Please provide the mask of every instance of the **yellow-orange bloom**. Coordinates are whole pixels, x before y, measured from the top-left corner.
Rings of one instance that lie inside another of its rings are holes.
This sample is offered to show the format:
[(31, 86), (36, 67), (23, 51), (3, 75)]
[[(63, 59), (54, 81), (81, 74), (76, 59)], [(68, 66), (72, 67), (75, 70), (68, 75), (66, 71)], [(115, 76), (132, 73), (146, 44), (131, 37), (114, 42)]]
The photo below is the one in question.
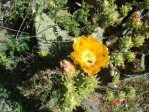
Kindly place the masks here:
[(71, 53), (70, 56), (73, 60), (76, 65), (79, 64), (85, 72), (86, 72), (90, 75), (92, 76), (99, 71), (100, 71), (101, 67), (103, 67), (108, 64), (109, 59), (109, 55), (108, 55), (109, 53), (107, 47), (105, 46), (99, 41), (95, 39), (91, 36), (88, 37), (88, 38), (84, 36), (83, 36), (76, 38), (74, 41), (73, 48), (74, 50), (75, 51)]

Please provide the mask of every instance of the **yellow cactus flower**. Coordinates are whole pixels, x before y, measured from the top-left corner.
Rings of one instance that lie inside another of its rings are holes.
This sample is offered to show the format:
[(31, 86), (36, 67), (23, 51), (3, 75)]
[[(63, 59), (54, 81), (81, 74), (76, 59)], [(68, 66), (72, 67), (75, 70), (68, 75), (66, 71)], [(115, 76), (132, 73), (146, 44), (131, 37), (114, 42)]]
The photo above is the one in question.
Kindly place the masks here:
[(89, 74), (91, 76), (92, 76), (96, 73), (100, 71), (101, 67), (103, 67), (108, 64), (109, 59), (109, 55), (108, 55), (109, 53), (107, 47), (102, 44), (102, 43), (91, 36), (88, 37), (88, 38), (84, 36), (83, 36), (76, 38), (74, 41), (73, 47), (74, 51), (74, 52), (71, 53), (70, 56), (73, 60), (75, 65), (79, 64), (83, 70)]

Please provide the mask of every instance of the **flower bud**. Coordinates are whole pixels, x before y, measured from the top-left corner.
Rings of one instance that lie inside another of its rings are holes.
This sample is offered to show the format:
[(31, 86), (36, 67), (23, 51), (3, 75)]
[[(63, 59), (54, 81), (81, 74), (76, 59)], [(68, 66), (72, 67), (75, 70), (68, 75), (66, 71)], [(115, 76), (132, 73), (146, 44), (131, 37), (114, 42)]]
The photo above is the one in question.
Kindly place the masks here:
[(117, 84), (119, 81), (120, 77), (121, 76), (117, 75), (113, 77), (112, 82), (113, 84)]
[(134, 46), (138, 47), (143, 45), (145, 37), (143, 36), (137, 35), (139, 36), (135, 36), (133, 39)]
[(107, 0), (105, 0), (102, 5), (103, 5), (104, 8), (108, 8), (110, 4)]
[(98, 86), (99, 81), (97, 77), (95, 76), (89, 77), (91, 76), (88, 76), (84, 78), (85, 86), (86, 87), (93, 89), (97, 88)]
[(133, 14), (132, 16), (135, 21), (140, 21), (141, 19), (141, 13), (138, 11), (134, 13)]
[(138, 12), (133, 13), (129, 20), (127, 24), (128, 27), (139, 29), (142, 25), (143, 23), (141, 19), (141, 14), (138, 10)]
[(111, 91), (107, 91), (106, 94), (106, 99), (110, 101), (111, 100), (115, 97), (114, 94), (115, 93)]
[(126, 16), (129, 10), (129, 9), (126, 5), (122, 5), (121, 11), (122, 13), (122, 15)]
[(108, 18), (110, 22), (114, 24), (117, 20), (119, 16), (118, 12), (116, 10), (115, 12), (109, 13)]
[(118, 66), (122, 66), (124, 64), (124, 60), (123, 55), (121, 52), (114, 52), (113, 54), (112, 52), (111, 58), (114, 64), (114, 65)]
[[(90, 93), (94, 92), (97, 87), (98, 89), (99, 78), (96, 77), (98, 76), (90, 76), (86, 75), (88, 76), (85, 75), (82, 80), (83, 83), (82, 84), (78, 86), (78, 92), (82, 99), (86, 99)], [(80, 82), (79, 80), (78, 84)]]
[(70, 62), (66, 60), (62, 60), (60, 63), (61, 67), (66, 74), (67, 75), (72, 77), (76, 75), (76, 70), (73, 64)]
[(117, 96), (120, 100), (124, 100), (125, 98), (125, 92), (124, 91), (120, 91)]
[(44, 49), (42, 49), (38, 52), (40, 57), (46, 57), (48, 54), (48, 50)]
[(119, 48), (122, 49), (127, 48), (125, 49), (130, 49), (133, 45), (132, 38), (128, 36), (127, 36), (123, 38), (122, 37), (119, 44)]
[(132, 26), (137, 29), (141, 27), (143, 23), (142, 22), (141, 20), (137, 21), (133, 21), (132, 23)]
[(129, 52), (124, 52), (124, 58), (128, 60), (128, 62), (130, 62), (134, 60), (136, 55), (134, 54), (136, 53), (132, 52), (128, 51)]
[(138, 11), (139, 12), (135, 12), (132, 16), (132, 24), (134, 28), (140, 28), (142, 25), (141, 17), (141, 13)]
[(136, 91), (133, 87), (129, 87), (128, 89), (127, 87), (127, 93), (128, 97), (133, 98), (136, 96)]

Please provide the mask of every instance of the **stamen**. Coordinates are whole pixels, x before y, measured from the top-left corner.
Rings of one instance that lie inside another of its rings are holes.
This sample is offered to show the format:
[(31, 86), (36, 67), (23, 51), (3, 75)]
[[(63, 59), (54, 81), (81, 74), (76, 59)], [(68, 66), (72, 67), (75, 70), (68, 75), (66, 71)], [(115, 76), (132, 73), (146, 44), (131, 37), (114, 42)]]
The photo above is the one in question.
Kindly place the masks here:
[(87, 66), (91, 66), (95, 64), (96, 60), (96, 58), (94, 54), (90, 51), (88, 50), (84, 50), (86, 51), (81, 52), (81, 58), (83, 61)]

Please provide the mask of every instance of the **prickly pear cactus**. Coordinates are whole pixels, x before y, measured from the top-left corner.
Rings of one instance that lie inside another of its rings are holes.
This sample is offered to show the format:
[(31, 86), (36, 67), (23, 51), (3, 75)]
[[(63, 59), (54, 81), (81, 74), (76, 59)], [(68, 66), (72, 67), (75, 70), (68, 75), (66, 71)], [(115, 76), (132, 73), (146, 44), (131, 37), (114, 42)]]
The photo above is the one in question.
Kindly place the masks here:
[(61, 111), (59, 112), (72, 112), (76, 107), (79, 103), (80, 99), (79, 100), (79, 96), (76, 91), (76, 87), (74, 85), (74, 81), (72, 80), (65, 79), (67, 80), (64, 82), (64, 86), (65, 86), (67, 90), (64, 94), (64, 96), (61, 100), (60, 109)]
[(53, 27), (55, 24), (47, 15), (43, 13), (42, 15), (37, 15), (35, 18), (35, 25), (36, 35), (38, 42), (40, 50), (41, 49), (47, 50), (48, 52), (48, 47), (50, 47), (47, 43), (51, 41), (56, 39), (56, 34), (55, 36), (53, 29), (54, 31)]
[(59, 36), (61, 39), (61, 41), (68, 39), (68, 36), (67, 31), (61, 30), (61, 28), (56, 24), (54, 19), (50, 18), (50, 16), (44, 13), (43, 10), (47, 8), (45, 7), (49, 7), (45, 4), (49, 1), (44, 1), (38, 2), (40, 1), (36, 0), (35, 3), (32, 3), (32, 12), (35, 13), (36, 13), (34, 21), (35, 23), (35, 27), (36, 37), (38, 42), (39, 48), (39, 55), (44, 53), (44, 57), (46, 53), (47, 55), (53, 51), (50, 51), (52, 46), (53, 46), (52, 44), (53, 42), (58, 40)]
[(42, 13), (41, 15), (37, 15), (35, 18), (35, 24), (36, 36), (37, 38), (40, 51), (41, 53), (44, 49), (45, 52), (49, 52), (50, 54), (50, 50), (49, 50), (52, 46), (52, 42), (57, 41), (60, 36), (62, 40), (64, 40), (68, 39), (68, 37), (67, 32), (60, 29), (57, 24), (55, 24), (54, 20), (53, 20), (46, 15), (47, 14)]
[(99, 79), (95, 76), (89, 77), (91, 76), (85, 76), (87, 77), (83, 77), (83, 84), (79, 86), (78, 87), (78, 93), (80, 94), (81, 98), (82, 99), (86, 99), (90, 93), (92, 93), (95, 89), (96, 88), (98, 87), (98, 83)]

